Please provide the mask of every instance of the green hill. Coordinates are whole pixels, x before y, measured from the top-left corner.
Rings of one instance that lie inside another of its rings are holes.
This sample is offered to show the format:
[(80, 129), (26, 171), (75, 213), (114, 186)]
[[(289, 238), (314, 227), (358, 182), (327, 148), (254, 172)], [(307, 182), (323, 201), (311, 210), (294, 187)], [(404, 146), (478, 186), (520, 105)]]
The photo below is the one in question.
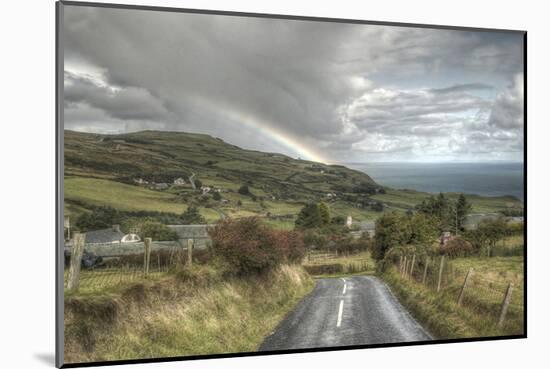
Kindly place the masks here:
[[(155, 211), (179, 214), (192, 204), (197, 206), (210, 223), (224, 216), (237, 217), (255, 215), (263, 216), (271, 223), (280, 227), (291, 227), (295, 216), (304, 204), (311, 201), (324, 201), (328, 203), (333, 215), (352, 215), (355, 220), (365, 220), (377, 218), (381, 213), (373, 210), (373, 202), (385, 203), (385, 210), (394, 209), (405, 211), (420, 202), (429, 195), (421, 192), (384, 189), (364, 173), (338, 165), (330, 165), (292, 158), (284, 155), (243, 149), (207, 135), (176, 132), (146, 131), (116, 135), (105, 135), (65, 131), (65, 212), (74, 217), (99, 205), (108, 205), (124, 211)], [(509, 207), (522, 206), (513, 198), (487, 198), (471, 196), (475, 211), (483, 212), (494, 211)], [(192, 187), (190, 177), (195, 184), (210, 187), (210, 192), (206, 194)], [(184, 179), (185, 184), (177, 186), (172, 183), (179, 178)], [(239, 189), (243, 186), (248, 187), (249, 193)]]

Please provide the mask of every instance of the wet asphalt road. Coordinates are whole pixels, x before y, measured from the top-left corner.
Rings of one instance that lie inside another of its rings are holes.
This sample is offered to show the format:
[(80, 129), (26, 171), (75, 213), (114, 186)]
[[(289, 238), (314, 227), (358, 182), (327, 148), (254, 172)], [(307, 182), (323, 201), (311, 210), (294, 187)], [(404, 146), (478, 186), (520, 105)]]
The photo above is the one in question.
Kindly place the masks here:
[(432, 340), (431, 336), (415, 321), (393, 295), (385, 284), (374, 276), (357, 276), (348, 278), (328, 279), (319, 279), (311, 294), (302, 300), (297, 306), (279, 325), (273, 333), (264, 340), (258, 351), (280, 350), (374, 344)]

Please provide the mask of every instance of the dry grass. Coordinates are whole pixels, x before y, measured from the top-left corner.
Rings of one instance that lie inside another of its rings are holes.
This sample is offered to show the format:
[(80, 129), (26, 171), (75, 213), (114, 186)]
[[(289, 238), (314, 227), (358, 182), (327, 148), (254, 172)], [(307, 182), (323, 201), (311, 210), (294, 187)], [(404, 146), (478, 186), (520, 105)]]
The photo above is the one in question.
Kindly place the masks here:
[[(445, 265), (452, 265), (451, 274), (447, 268), (444, 273), (444, 287), (440, 293), (435, 292), (434, 283), (421, 284), (419, 276), (411, 280), (401, 278), (396, 268), (391, 267), (381, 276), (390, 286), (392, 290), (420, 322), (438, 338), (464, 338), (523, 334), (523, 314), (524, 310), (523, 301), (523, 257), (502, 257), (486, 258), (470, 257), (454, 259)], [(515, 287), (512, 294), (512, 299), (503, 327), (497, 327), (501, 306), (508, 283), (513, 283)], [(469, 268), (473, 268), (474, 272), (465, 291), (462, 306), (457, 306), (457, 299), (466, 274)]]
[(65, 355), (67, 362), (78, 362), (180, 356), (255, 351), (262, 341), (303, 296), (310, 292), (313, 287), (313, 280), (298, 266), (283, 266), (269, 275), (250, 277), (246, 279), (227, 278), (218, 268), (200, 266), (158, 281), (134, 284), (123, 289), (120, 293), (91, 296), (74, 296), (66, 299), (65, 334), (66, 340)]

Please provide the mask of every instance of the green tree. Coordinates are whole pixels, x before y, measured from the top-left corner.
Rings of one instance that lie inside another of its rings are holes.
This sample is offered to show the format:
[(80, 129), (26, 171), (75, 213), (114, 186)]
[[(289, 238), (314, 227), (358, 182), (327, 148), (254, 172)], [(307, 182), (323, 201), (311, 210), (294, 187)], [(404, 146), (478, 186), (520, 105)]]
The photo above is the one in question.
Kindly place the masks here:
[(472, 206), (467, 200), (464, 194), (462, 192), (458, 198), (456, 202), (454, 210), (455, 220), (455, 228), (460, 230), (464, 230), (464, 226), (466, 221), (467, 216), (471, 210)]
[(244, 184), (238, 189), (238, 193), (242, 195), (250, 195), (251, 193), (249, 189), (248, 185)]
[(376, 221), (375, 228), (375, 238), (371, 248), (373, 258), (378, 261), (383, 260), (387, 251), (392, 248), (403, 245), (410, 240), (410, 230), (409, 223), (406, 216), (393, 212), (384, 214)]
[(325, 225), (330, 224), (330, 219), (331, 219), (330, 215), (330, 211), (328, 206), (324, 202), (320, 202), (319, 205), (319, 210), (322, 222)]
[(151, 238), (156, 241), (173, 241), (178, 239), (177, 233), (165, 225), (157, 221), (146, 220), (140, 224), (140, 228), (138, 234), (142, 239), (147, 237)]
[(213, 199), (217, 201), (220, 201), (222, 198), (219, 192), (214, 192), (213, 195)]
[(323, 222), (318, 204), (316, 203), (310, 203), (302, 208), (295, 222), (295, 227), (299, 229), (314, 228), (322, 226)]
[(193, 206), (189, 206), (186, 211), (182, 214), (180, 218), (182, 223), (185, 224), (205, 224), (206, 222), (205, 218), (201, 215), (197, 207)]
[(103, 206), (94, 209), (91, 213), (86, 213), (77, 218), (75, 225), (78, 230), (86, 232), (87, 231), (102, 229), (111, 227), (114, 224), (119, 224), (123, 219), (122, 215), (115, 209), (111, 207), (107, 206)]

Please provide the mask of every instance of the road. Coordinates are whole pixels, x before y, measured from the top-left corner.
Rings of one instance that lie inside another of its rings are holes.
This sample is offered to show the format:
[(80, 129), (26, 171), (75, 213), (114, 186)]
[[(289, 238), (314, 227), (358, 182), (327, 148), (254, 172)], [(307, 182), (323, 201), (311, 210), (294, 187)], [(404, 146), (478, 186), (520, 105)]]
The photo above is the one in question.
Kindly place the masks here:
[(375, 344), (432, 340), (430, 335), (414, 320), (382, 281), (373, 276), (356, 276), (347, 278), (319, 279), (311, 294), (304, 298), (297, 306), (279, 325), (273, 333), (264, 340), (258, 350), (262, 351)]

